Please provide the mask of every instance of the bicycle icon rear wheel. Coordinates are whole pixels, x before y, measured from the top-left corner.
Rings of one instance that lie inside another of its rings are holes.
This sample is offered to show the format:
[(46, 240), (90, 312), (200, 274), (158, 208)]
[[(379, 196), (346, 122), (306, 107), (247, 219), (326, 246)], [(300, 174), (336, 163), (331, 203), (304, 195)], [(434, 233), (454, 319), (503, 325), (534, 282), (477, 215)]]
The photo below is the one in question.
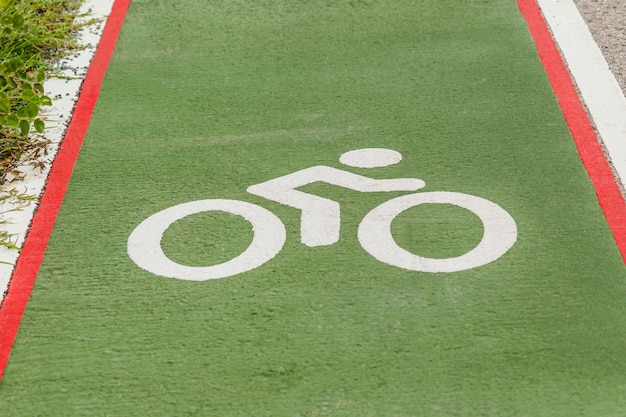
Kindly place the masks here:
[[(237, 200), (217, 199), (208, 199), (189, 202), (170, 207), (147, 218), (135, 228), (128, 239), (127, 250), (129, 257), (141, 268), (156, 275), (184, 280), (201, 281), (228, 277), (251, 270), (267, 262), (279, 253), (286, 241), (286, 231), (283, 223), (278, 217), (266, 209), (251, 203)], [(164, 233), (173, 223), (188, 216), (207, 211), (220, 211), (240, 216), (251, 224), (253, 231), (253, 240), (245, 251), (229, 261), (219, 264), (202, 267), (195, 267), (178, 264), (167, 257), (161, 248), (161, 241)]]

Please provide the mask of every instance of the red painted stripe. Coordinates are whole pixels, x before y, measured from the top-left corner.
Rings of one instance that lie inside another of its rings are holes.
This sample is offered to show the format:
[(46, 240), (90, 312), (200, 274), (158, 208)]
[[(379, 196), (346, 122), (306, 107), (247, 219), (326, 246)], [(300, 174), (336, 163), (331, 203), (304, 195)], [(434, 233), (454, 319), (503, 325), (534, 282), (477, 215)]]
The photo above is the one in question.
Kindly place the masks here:
[(577, 93), (574, 83), (556, 45), (536, 0), (518, 0), (518, 6), (528, 25), (531, 35), (535, 42), (542, 63), (545, 68), (554, 92), (560, 105), (581, 159), (595, 188), (597, 197), (608, 223), (623, 259), (626, 264), (626, 202), (623, 197), (615, 177), (590, 121)]
[(0, 308), (0, 380), (4, 373), (17, 332), (36, 279), (52, 230), (89, 125), (105, 74), (131, 0), (115, 0), (103, 31), (101, 39), (85, 77), (75, 109), (59, 151), (52, 165), (47, 184), (34, 217), (11, 279), (6, 296)]

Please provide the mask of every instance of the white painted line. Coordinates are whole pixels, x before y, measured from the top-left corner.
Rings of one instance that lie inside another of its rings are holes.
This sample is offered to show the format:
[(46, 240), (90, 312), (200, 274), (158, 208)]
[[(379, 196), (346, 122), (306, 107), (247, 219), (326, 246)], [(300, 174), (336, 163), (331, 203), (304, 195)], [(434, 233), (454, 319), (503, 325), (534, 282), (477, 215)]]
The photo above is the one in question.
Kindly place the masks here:
[[(47, 95), (52, 98), (53, 106), (45, 112), (47, 117), (45, 135), (51, 142), (48, 148), (48, 162), (52, 160), (57, 153), (60, 143), (63, 138), (80, 91), (81, 86), (88, 67), (95, 53), (96, 47), (100, 40), (106, 19), (111, 11), (114, 0), (85, 0), (80, 9), (80, 14), (88, 14), (82, 19), (100, 19), (98, 23), (84, 28), (80, 31), (77, 37), (79, 44), (86, 45), (85, 49), (59, 63), (59, 75), (67, 78), (53, 78), (44, 82), (44, 89)], [(23, 243), (37, 205), (35, 201), (25, 206), (16, 198), (11, 198), (0, 203), (0, 221), (7, 222), (0, 227), (13, 236), (15, 243), (19, 248)], [(3, 186), (5, 190), (16, 189), (19, 193), (39, 197), (42, 193), (50, 168), (49, 162), (44, 170), (27, 167), (21, 170), (25, 174), (25, 179), (8, 183)], [(15, 250), (0, 246), (0, 299), (4, 298), (19, 252)]]
[(626, 98), (603, 56), (601, 51), (595, 42), (586, 24), (572, 0), (537, 0), (544, 16), (560, 49), (596, 127), (620, 182), (625, 187), (626, 175)]

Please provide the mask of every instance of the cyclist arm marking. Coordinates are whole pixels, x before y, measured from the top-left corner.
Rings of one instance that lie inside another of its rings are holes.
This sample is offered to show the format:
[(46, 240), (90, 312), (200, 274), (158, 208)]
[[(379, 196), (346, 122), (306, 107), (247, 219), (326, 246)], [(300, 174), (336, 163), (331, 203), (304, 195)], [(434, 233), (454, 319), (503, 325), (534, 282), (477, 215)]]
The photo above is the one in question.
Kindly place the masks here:
[(326, 166), (315, 166), (248, 187), (247, 191), (252, 194), (263, 197), (269, 200), (301, 210), (301, 242), (310, 247), (317, 246), (330, 245), (339, 241), (340, 225), (340, 204), (332, 200), (296, 190), (296, 188), (316, 182), (322, 182), (362, 192), (403, 191), (415, 191), (424, 187), (425, 183), (419, 179), (410, 178), (388, 179), (373, 179), (338, 169)]

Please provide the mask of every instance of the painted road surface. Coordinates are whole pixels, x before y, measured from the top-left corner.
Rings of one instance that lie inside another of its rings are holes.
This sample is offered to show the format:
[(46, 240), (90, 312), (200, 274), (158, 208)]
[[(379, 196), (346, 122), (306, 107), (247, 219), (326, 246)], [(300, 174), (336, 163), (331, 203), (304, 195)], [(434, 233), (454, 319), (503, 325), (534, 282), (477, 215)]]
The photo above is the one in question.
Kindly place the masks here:
[(86, 134), (74, 134), (60, 152), (0, 314), (3, 356), (15, 342), (0, 387), (1, 415), (404, 416), (618, 416), (626, 406), (624, 367), (626, 272), (622, 258), (623, 198), (571, 83), (534, 1), (346, 1), (185, 2), (143, 1), (116, 2), (100, 59), (97, 55), (83, 90), (95, 109), (79, 103), (74, 118)]

